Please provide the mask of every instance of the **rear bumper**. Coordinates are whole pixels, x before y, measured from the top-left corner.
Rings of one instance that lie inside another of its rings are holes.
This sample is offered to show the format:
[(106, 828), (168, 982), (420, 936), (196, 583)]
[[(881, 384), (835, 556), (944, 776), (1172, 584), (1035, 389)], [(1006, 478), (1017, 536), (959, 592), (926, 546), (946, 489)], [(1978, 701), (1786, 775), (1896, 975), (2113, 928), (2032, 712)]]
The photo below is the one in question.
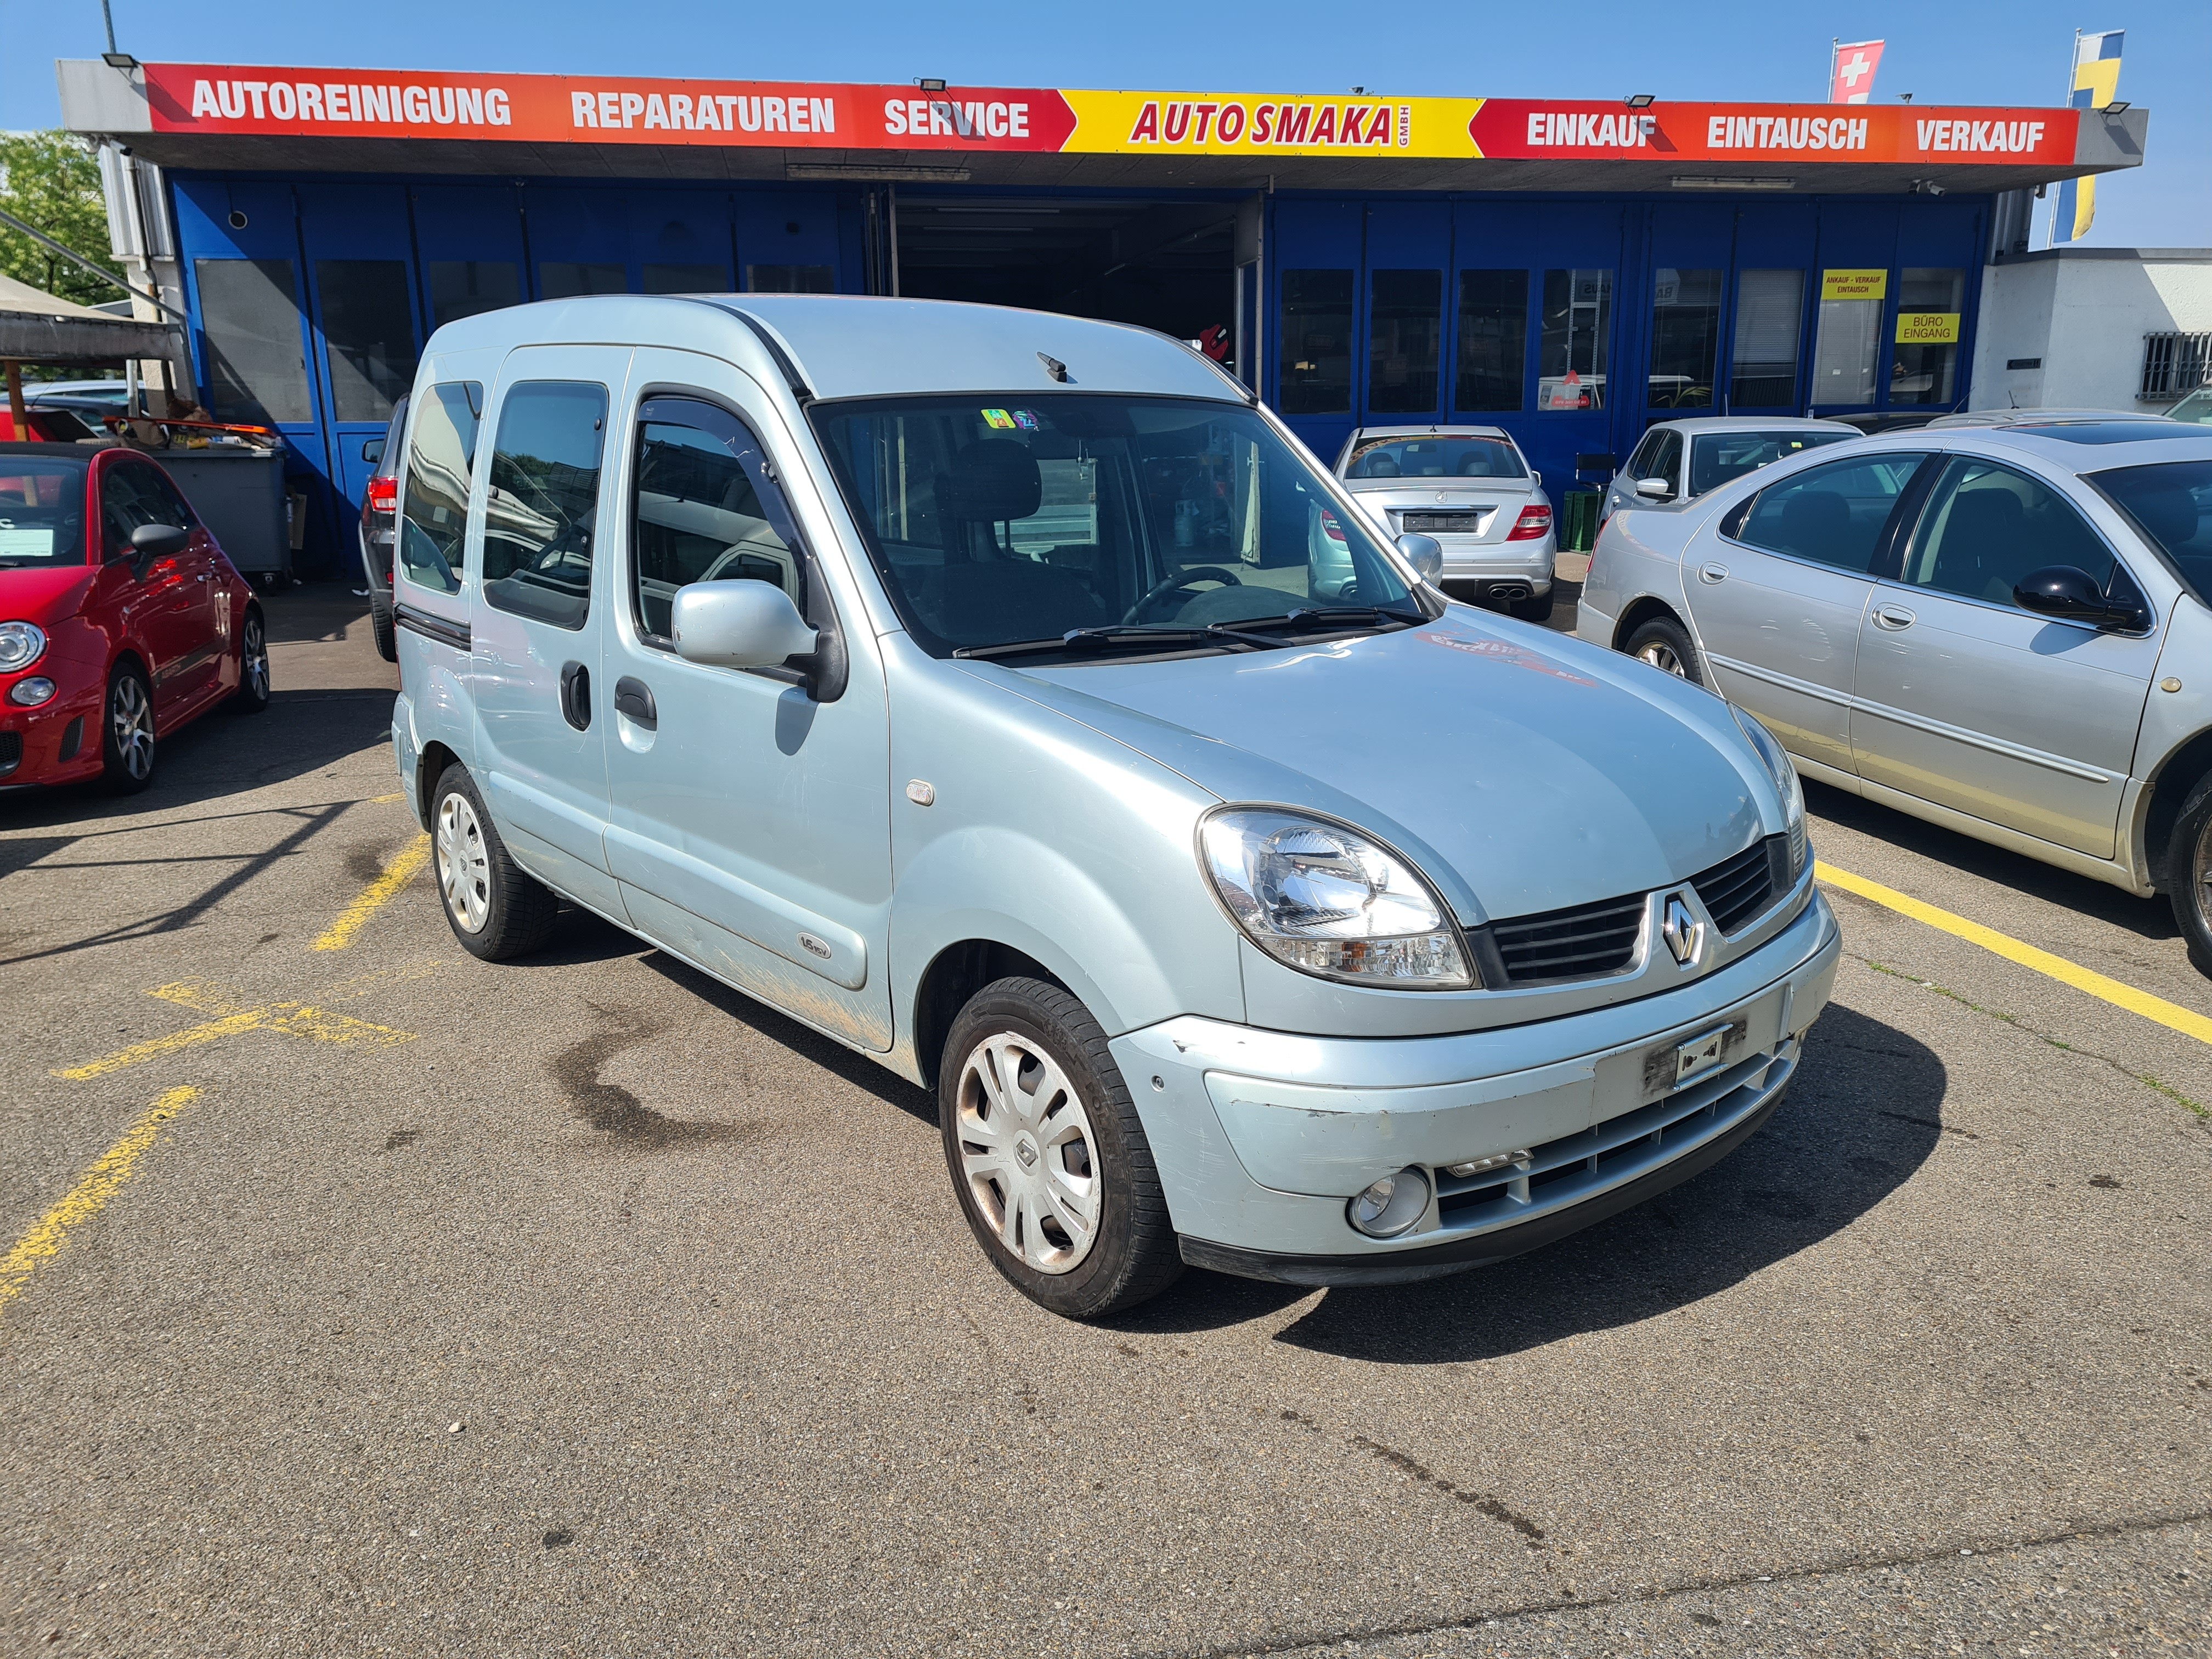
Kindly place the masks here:
[[(1757, 1129), (1796, 1075), (1803, 1034), (1827, 1002), (1841, 946), (1835, 919), (1819, 895), (1767, 944), (1680, 989), (1529, 1025), (1413, 1040), (1313, 1038), (1185, 1017), (1128, 1034), (1111, 1044), (1145, 1123), (1187, 1261), (1220, 1270), (1301, 1284), (1382, 1283), (1429, 1277), (1506, 1258), (1592, 1224), (1705, 1168)], [(1403, 1237), (1377, 1241), (1350, 1226), (1346, 1200), (1376, 1178), (1412, 1167), (1432, 1185), (1425, 1214)], [(1672, 1079), (1676, 1046), (1726, 1030), (1723, 1063), (1678, 1088)], [(1455, 1178), (1444, 1167), (1510, 1153), (1526, 1154), (1498, 1170)]]
[(1534, 594), (1547, 591), (1553, 578), (1557, 556), (1556, 539), (1548, 536), (1540, 541), (1489, 544), (1450, 538), (1437, 538), (1443, 554), (1443, 580), (1449, 581), (1507, 580), (1526, 582)]

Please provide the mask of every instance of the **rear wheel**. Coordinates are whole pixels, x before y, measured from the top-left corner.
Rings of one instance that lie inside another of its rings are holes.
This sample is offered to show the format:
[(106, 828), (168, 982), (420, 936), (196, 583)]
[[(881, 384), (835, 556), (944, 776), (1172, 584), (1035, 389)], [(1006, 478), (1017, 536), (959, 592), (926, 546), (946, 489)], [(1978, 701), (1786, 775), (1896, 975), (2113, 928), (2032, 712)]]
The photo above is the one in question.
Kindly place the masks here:
[(1621, 647), (1624, 653), (1657, 669), (1700, 685), (1705, 684), (1697, 665), (1694, 647), (1683, 626), (1671, 616), (1655, 617), (1637, 627)]
[(153, 780), (156, 752), (156, 739), (150, 686), (143, 671), (134, 662), (118, 664), (110, 676), (102, 721), (103, 783), (111, 793), (127, 795), (145, 790)]
[(544, 945), (557, 921), (558, 902), (556, 896), (514, 865), (466, 769), (457, 763), (448, 767), (438, 781), (432, 807), (433, 860), (442, 903), (456, 939), (473, 955), (486, 960), (503, 960), (525, 955)]
[(2178, 924), (2185, 939), (2192, 962), (2202, 972), (2212, 976), (2212, 775), (2201, 781), (2185, 802), (2174, 829), (2167, 863), (2168, 893)]
[(994, 982), (971, 1000), (955, 1021), (939, 1066), (939, 1113), (948, 1168), (962, 1207), (982, 1249), (1004, 1276), (1037, 1304), (1068, 1318), (1096, 1319), (1151, 1299), (1180, 1276), (1182, 1264), (1147, 1139), (1103, 1030), (1082, 1003), (1056, 985), (1019, 977)]

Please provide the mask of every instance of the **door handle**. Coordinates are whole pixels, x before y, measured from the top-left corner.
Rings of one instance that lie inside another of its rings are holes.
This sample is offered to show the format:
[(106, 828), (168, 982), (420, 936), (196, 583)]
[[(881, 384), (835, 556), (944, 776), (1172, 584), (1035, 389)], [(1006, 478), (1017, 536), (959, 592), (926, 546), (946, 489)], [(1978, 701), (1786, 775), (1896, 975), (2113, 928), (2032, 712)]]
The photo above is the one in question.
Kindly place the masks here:
[(1900, 631), (1911, 626), (1917, 619), (1916, 613), (1902, 607), (1885, 605), (1876, 608), (1874, 613), (1874, 621), (1877, 626), (1889, 631)]
[(651, 689), (636, 678), (625, 676), (617, 680), (615, 690), (615, 706), (618, 713), (636, 725), (649, 730), (657, 729), (657, 705)]
[(560, 674), (560, 705), (564, 719), (577, 731), (587, 730), (591, 720), (589, 670), (584, 663), (574, 660), (563, 664)]
[(1709, 585), (1717, 584), (1725, 580), (1729, 574), (1728, 567), (1717, 563), (1709, 562), (1701, 566), (1698, 570), (1698, 580)]

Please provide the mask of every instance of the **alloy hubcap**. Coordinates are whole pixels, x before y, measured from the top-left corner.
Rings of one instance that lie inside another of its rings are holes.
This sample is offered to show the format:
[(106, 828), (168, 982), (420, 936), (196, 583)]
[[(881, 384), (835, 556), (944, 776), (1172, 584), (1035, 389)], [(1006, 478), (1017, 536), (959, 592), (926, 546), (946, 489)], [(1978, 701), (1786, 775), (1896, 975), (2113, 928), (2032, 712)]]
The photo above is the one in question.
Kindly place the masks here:
[(450, 915), (469, 933), (477, 933), (485, 926), (489, 912), (489, 860), (482, 827), (470, 803), (458, 793), (448, 793), (440, 801), (434, 843), (439, 884)]
[(241, 657), (244, 682), (256, 700), (267, 697), (270, 689), (270, 672), (264, 626), (258, 618), (249, 617), (246, 621), (242, 637)]
[(155, 737), (149, 702), (141, 682), (127, 675), (116, 682), (111, 698), (110, 720), (115, 750), (128, 775), (135, 781), (143, 781), (149, 775), (153, 763)]
[(1092, 1128), (1079, 1096), (1058, 1064), (1044, 1050), (1018, 1033), (1002, 1032), (979, 1042), (965, 1060), (956, 1105), (963, 1175), (975, 1205), (1007, 1250), (1037, 1272), (1056, 1275), (1070, 1272), (1086, 1258), (1097, 1239), (1103, 1201)]
[(1682, 662), (1668, 646), (1661, 641), (1652, 641), (1638, 653), (1638, 659), (1678, 678), (1686, 678)]
[(2212, 820), (2208, 820), (2199, 836), (2194, 860), (2195, 872), (2194, 894), (2200, 920), (2208, 933), (2212, 933)]

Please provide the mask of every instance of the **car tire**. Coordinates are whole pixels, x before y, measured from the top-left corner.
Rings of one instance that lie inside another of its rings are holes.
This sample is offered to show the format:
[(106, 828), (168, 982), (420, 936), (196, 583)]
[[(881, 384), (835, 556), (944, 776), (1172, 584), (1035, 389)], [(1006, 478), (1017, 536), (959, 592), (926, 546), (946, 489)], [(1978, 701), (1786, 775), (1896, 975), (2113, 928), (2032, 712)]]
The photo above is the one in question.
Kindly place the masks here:
[(466, 768), (455, 763), (441, 775), (431, 800), (432, 866), (442, 906), (456, 939), (472, 955), (484, 961), (503, 961), (526, 955), (541, 947), (554, 930), (559, 912), (557, 896), (514, 864)]
[(258, 606), (249, 606), (246, 611), (240, 635), (240, 680), (238, 688), (228, 702), (232, 713), (246, 714), (264, 713), (270, 702), (272, 692), (265, 622)]
[(2212, 977), (2212, 775), (2201, 780), (2185, 801), (2172, 832), (2166, 864), (2166, 883), (2169, 899), (2192, 962), (2200, 972)]
[(1699, 685), (1706, 684), (1698, 665), (1695, 648), (1686, 629), (1672, 615), (1652, 617), (1638, 626), (1621, 646), (1622, 652), (1662, 671)]
[(376, 578), (372, 574), (368, 592), (372, 632), (375, 647), (380, 656), (388, 663), (397, 663), (397, 637), (393, 601), (388, 592), (380, 589)]
[(102, 784), (108, 793), (123, 796), (143, 792), (153, 781), (156, 756), (156, 736), (151, 686), (143, 671), (134, 661), (119, 662), (111, 673), (101, 717)]
[(953, 1022), (939, 1070), (939, 1115), (947, 1164), (958, 1201), (984, 1253), (1007, 1279), (1039, 1306), (1070, 1319), (1097, 1319), (1133, 1308), (1163, 1291), (1181, 1275), (1183, 1265), (1148, 1141), (1103, 1029), (1080, 1001), (1061, 988), (1034, 978), (1009, 978), (988, 985), (971, 999)]
[(1540, 623), (1547, 622), (1554, 613), (1557, 592), (1556, 585), (1542, 594), (1523, 601), (1512, 602), (1507, 607), (1510, 615), (1517, 619)]

